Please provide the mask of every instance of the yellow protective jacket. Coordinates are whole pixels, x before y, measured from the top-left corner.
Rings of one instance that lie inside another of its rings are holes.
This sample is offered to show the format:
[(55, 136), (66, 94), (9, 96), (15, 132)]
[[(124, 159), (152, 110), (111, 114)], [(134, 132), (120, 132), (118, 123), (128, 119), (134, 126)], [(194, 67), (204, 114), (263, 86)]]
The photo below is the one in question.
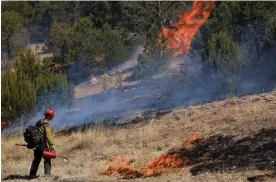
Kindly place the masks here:
[(46, 119), (41, 119), (43, 120), (39, 121), (39, 129), (41, 133), (42, 133), (46, 140), (46, 142), (48, 145), (49, 146), (53, 146), (54, 144), (54, 138), (52, 130), (50, 126), (50, 124), (48, 120)]

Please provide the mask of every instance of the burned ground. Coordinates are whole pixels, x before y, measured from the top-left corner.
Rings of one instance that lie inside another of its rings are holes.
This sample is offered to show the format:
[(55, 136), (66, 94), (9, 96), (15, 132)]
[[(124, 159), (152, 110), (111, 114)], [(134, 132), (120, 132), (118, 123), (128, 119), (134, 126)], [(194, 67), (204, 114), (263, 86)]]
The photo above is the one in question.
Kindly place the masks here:
[(262, 129), (262, 130), (249, 136), (239, 139), (234, 139), (238, 136), (225, 135), (227, 136), (219, 135), (215, 135), (208, 138), (204, 140), (200, 139), (193, 142), (194, 146), (192, 149), (183, 148), (175, 150), (171, 150), (169, 154), (178, 156), (185, 159), (188, 158), (189, 162), (188, 165), (192, 166), (190, 171), (193, 175), (197, 175), (204, 172), (222, 172), (234, 170), (238, 171), (242, 168), (255, 168), (261, 170), (276, 170), (276, 163), (275, 165), (276, 157), (276, 129)]

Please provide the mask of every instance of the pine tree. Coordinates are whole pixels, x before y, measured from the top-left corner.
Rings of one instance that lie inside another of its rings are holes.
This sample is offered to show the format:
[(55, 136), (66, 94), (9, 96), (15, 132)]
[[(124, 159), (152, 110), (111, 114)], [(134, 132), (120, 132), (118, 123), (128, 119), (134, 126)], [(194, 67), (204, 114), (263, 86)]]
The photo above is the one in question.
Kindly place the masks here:
[(239, 52), (239, 48), (237, 44), (236, 43), (232, 41), (231, 36), (227, 35), (227, 33), (223, 32), (218, 32), (220, 33), (216, 33), (211, 36), (208, 42), (208, 51), (209, 59), (210, 63), (220, 70), (221, 72), (226, 73), (233, 73), (237, 71), (241, 64), (241, 60)]
[(40, 62), (38, 60), (32, 52), (31, 50), (26, 50), (21, 52), (17, 58), (13, 60), (13, 64), (1, 73), (2, 79), (1, 90), (2, 106), (1, 110), (2, 114), (2, 117), (9, 118), (18, 118), (23, 115), (31, 113), (34, 111), (39, 111), (41, 108), (52, 107), (59, 105), (69, 105), (74, 93), (73, 90), (73, 85), (69, 84), (67, 80), (65, 75), (61, 73), (57, 75), (51, 73), (47, 67)]

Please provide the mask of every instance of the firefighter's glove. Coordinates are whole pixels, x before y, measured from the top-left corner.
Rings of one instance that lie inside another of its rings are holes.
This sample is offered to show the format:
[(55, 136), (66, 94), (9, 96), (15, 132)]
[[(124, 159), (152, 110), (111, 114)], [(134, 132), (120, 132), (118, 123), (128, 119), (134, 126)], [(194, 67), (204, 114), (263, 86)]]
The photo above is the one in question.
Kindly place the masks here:
[(50, 146), (49, 149), (50, 151), (55, 152), (55, 150), (53, 146)]

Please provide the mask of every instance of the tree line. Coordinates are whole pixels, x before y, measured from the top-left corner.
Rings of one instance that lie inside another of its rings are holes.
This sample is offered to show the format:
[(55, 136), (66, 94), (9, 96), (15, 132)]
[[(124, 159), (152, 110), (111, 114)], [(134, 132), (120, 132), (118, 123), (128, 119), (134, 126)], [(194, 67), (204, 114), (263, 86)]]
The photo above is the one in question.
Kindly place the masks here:
[[(216, 2), (213, 7), (209, 18), (200, 28), (193, 39), (191, 48), (188, 54), (192, 56), (198, 56), (207, 67), (209, 71), (214, 71), (221, 79), (222, 85), (231, 87), (235, 87), (235, 82), (240, 80), (235, 78), (241, 78), (257, 76), (266, 76), (268, 80), (276, 78), (276, 51), (276, 38), (276, 16), (275, 12), (276, 2)], [(140, 63), (135, 71), (138, 78), (144, 77), (147, 71), (152, 72), (148, 65), (151, 64), (159, 66), (164, 64), (165, 56), (170, 57), (169, 53), (160, 58), (160, 53), (166, 44), (166, 40), (156, 48), (156, 38), (161, 31), (161, 27), (164, 26), (170, 27), (167, 24), (168, 20), (164, 19), (163, 24), (156, 22), (152, 23), (151, 28), (146, 32), (153, 36), (148, 36), (147, 41), (153, 43), (148, 45), (145, 49), (151, 49), (151, 54), (145, 53), (139, 57)], [(190, 2), (185, 2), (186, 8), (191, 7)], [(175, 9), (171, 11), (177, 12)]]
[(203, 60), (210, 63), (211, 66), (221, 75), (222, 75), (224, 80), (227, 79), (232, 82), (234, 81), (230, 79), (234, 76), (239, 77), (267, 76), (267, 80), (270, 80), (276, 74), (275, 65), (276, 67), (275, 40), (275, 19), (276, 15), (275, 12), (276, 2), (216, 2), (215, 6), (212, 10), (211, 16), (205, 24), (201, 28), (193, 42), (194, 47), (193, 51), (201, 55)]
[[(2, 55), (8, 61), (9, 65), (2, 73), (2, 112), (7, 116), (19, 116), (28, 112), (43, 102), (42, 95), (57, 92), (65, 97), (72, 95), (72, 89), (65, 73), (59, 73), (58, 77), (47, 68), (46, 59), (44, 65), (37, 65), (35, 56), (29, 52), (20, 50), (30, 43), (37, 42), (45, 42), (46, 51), (54, 53), (54, 57), (52, 61), (69, 65), (81, 60), (86, 62), (88, 69), (93, 73), (101, 73), (122, 62), (127, 60), (128, 54), (128, 44), (132, 39), (136, 39), (136, 35), (143, 37), (145, 50), (139, 58), (139, 64), (134, 71), (138, 79), (152, 73), (152, 66), (157, 69), (161, 66), (173, 55), (169, 52), (160, 57), (160, 53), (166, 46), (166, 39), (160, 44), (156, 43), (163, 26), (168, 27), (177, 19), (178, 14), (192, 7), (193, 2), (181, 1), (160, 1), (116, 2), (93, 1), (89, 2), (74, 1), (62, 2), (24, 1), (20, 2), (4, 1), (2, 5), (2, 12), (1, 19), (2, 23), (1, 36)], [(193, 40), (189, 54), (200, 56), (203, 62), (208, 65), (208, 69), (213, 70), (224, 80), (228, 80), (229, 84), (233, 83), (233, 75), (248, 76), (264, 72), (271, 76), (276, 75), (275, 47), (276, 39), (276, 25), (275, 2), (216, 2), (207, 21), (200, 27)], [(50, 102), (51, 99), (44, 99)]]

